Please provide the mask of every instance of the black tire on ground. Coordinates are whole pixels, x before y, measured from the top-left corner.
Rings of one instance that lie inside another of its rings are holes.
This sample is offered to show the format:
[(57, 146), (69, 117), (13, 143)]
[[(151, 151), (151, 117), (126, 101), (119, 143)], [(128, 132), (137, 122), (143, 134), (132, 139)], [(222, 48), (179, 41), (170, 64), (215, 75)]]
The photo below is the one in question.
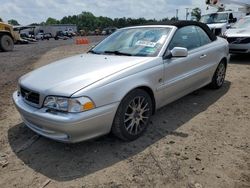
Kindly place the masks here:
[(125, 141), (132, 141), (140, 137), (145, 131), (148, 126), (153, 110), (152, 100), (148, 93), (143, 90), (139, 89), (135, 89), (125, 96), (124, 98), (121, 102), (116, 113), (113, 123), (112, 128), (112, 133), (119, 138)]
[(0, 38), (0, 46), (1, 50), (6, 51), (12, 51), (14, 47), (14, 42), (12, 38), (8, 35), (2, 35)]
[(218, 89), (222, 87), (224, 83), (226, 74), (226, 64), (223, 60), (218, 66), (213, 76), (212, 82), (210, 84), (210, 88), (214, 89)]

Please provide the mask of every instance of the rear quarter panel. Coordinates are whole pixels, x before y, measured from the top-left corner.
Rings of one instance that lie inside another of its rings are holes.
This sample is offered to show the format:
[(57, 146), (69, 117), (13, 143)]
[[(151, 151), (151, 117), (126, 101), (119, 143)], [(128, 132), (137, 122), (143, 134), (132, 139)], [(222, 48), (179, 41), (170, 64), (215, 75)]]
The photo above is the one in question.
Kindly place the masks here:
[(228, 62), (230, 57), (229, 52), (229, 46), (228, 42), (224, 39), (219, 37), (217, 37), (217, 40), (211, 43), (200, 48), (201, 51), (205, 51), (203, 52), (206, 53), (208, 58), (206, 60), (208, 65), (210, 65), (205, 74), (207, 74), (209, 81), (212, 81), (212, 78), (220, 62), (224, 59), (226, 59), (228, 64)]

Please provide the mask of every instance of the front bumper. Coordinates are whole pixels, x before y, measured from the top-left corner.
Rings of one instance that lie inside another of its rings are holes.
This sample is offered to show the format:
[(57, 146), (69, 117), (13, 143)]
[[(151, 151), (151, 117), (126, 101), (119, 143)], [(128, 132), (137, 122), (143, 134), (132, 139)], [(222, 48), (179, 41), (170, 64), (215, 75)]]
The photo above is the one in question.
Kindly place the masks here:
[(246, 44), (229, 44), (229, 47), (230, 53), (236, 53), (234, 54), (243, 53), (250, 53), (250, 43)]
[(51, 112), (47, 112), (47, 108), (40, 108), (42, 109), (35, 108), (29, 105), (24, 102), (22, 97), (17, 94), (19, 93), (15, 92), (13, 94), (13, 100), (17, 109), (21, 115), (24, 122), (27, 126), (35, 132), (39, 134), (48, 138), (62, 142), (73, 143), (82, 141), (94, 138), (99, 136), (104, 135), (110, 132), (112, 124), (119, 102), (97, 108), (96, 109), (80, 113), (67, 113), (57, 112), (53, 113)]

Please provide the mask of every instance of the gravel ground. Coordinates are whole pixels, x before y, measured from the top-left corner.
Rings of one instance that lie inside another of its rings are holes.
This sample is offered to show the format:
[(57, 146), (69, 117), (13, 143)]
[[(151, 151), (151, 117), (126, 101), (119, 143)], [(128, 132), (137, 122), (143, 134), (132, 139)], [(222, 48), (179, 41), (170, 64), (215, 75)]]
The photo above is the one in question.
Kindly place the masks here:
[[(63, 41), (54, 41), (50, 40), (28, 45), (16, 46), (14, 52), (0, 53), (0, 151), (0, 187), (33, 187), (59, 188), (68, 187), (134, 187), (205, 188), (250, 188), (250, 56), (233, 56), (228, 68), (226, 83), (222, 89), (216, 91), (204, 88), (181, 99), (161, 109), (153, 116), (151, 124), (145, 135), (133, 142), (128, 143), (120, 141), (112, 136), (105, 136), (91, 141), (70, 145), (55, 142), (39, 136), (25, 127), (11, 100), (11, 94), (16, 88), (18, 77), (38, 67), (68, 56), (85, 52), (90, 46), (75, 45), (73, 40)], [(91, 37), (90, 42), (98, 42), (102, 37)]]

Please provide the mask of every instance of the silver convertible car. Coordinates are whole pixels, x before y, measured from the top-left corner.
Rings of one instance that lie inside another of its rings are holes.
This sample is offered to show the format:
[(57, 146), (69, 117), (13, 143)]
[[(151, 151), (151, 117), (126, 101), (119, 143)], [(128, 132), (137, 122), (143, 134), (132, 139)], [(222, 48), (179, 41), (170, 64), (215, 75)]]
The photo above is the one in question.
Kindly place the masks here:
[(160, 25), (140, 26), (120, 29), (104, 40), (86, 54), (78, 55), (55, 62), (31, 72), (20, 78), (18, 89), (13, 95), (14, 102), (26, 125), (35, 132), (41, 135), (58, 141), (72, 143), (94, 138), (111, 132), (118, 137), (126, 141), (135, 140), (145, 132), (151, 117), (157, 109), (191, 92), (209, 84), (212, 88), (219, 89), (224, 82), (229, 54), (228, 42), (224, 39), (215, 37), (205, 24), (189, 21), (181, 21)]

